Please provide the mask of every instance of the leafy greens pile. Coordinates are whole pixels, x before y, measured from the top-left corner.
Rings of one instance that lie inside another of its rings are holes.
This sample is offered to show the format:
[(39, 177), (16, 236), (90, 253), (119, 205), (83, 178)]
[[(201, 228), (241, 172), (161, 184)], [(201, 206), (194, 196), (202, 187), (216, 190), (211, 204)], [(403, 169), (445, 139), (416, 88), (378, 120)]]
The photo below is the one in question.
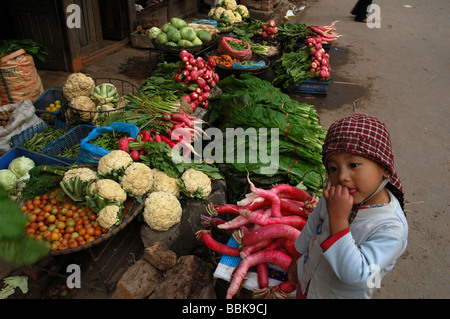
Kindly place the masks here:
[[(236, 172), (253, 175), (252, 180), (259, 176), (262, 184), (265, 180), (267, 185), (276, 182), (288, 182), (292, 184), (297, 184), (301, 182), (311, 191), (316, 191), (322, 188), (325, 172), (321, 159), (322, 146), (326, 133), (319, 124), (317, 113), (313, 106), (293, 100), (279, 89), (272, 86), (270, 82), (262, 80), (249, 74), (243, 74), (238, 78), (232, 75), (220, 81), (218, 85), (223, 92), (218, 96), (210, 99), (211, 109), (208, 122), (213, 126), (220, 128), (224, 132), (228, 128), (267, 128), (270, 133), (271, 128), (279, 128), (279, 139), (275, 141), (269, 133), (266, 141), (273, 142), (278, 146), (279, 158), (279, 166), (277, 172), (263, 176), (263, 169), (269, 165), (266, 158), (259, 158), (256, 162), (250, 160), (249, 153), (244, 157), (244, 161), (229, 163), (224, 160), (221, 166)], [(246, 141), (247, 153), (253, 145), (259, 145), (257, 141)], [(238, 143), (233, 143), (236, 156), (241, 155)]]

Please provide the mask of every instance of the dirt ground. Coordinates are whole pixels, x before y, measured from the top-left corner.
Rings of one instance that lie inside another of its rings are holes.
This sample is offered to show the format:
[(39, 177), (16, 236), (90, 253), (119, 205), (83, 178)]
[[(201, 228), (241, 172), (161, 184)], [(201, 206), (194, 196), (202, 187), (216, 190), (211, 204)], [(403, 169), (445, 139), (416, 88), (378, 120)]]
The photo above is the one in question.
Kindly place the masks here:
[[(312, 0), (308, 1), (290, 1), (299, 5), (305, 2), (306, 8), (290, 21), (314, 25), (325, 25), (337, 20), (337, 32), (342, 35), (332, 47), (330, 54), (331, 73), (333, 80), (325, 97), (299, 96), (293, 98), (315, 105), (322, 125), (326, 128), (334, 121), (357, 111), (376, 116), (386, 124), (391, 134), (395, 157), (395, 165), (406, 192), (406, 211), (409, 223), (409, 240), (407, 249), (394, 268), (384, 279), (374, 298), (415, 299), (450, 298), (449, 273), (449, 246), (448, 221), (449, 167), (448, 84), (450, 80), (448, 72), (449, 62), (447, 32), (450, 4), (445, 0), (410, 0), (406, 2), (384, 1), (380, 4), (381, 19), (379, 28), (370, 28), (364, 23), (354, 22), (350, 12), (357, 0)], [(126, 79), (139, 86), (150, 74), (149, 51), (126, 47), (117, 52), (85, 67), (82, 71), (100, 77), (112, 77)], [(44, 70), (38, 70), (46, 89), (54, 85), (61, 85), (69, 73)], [(111, 294), (104, 294), (95, 289), (87, 289), (74, 298), (108, 298)], [(286, 6), (280, 6), (275, 14), (284, 15)]]

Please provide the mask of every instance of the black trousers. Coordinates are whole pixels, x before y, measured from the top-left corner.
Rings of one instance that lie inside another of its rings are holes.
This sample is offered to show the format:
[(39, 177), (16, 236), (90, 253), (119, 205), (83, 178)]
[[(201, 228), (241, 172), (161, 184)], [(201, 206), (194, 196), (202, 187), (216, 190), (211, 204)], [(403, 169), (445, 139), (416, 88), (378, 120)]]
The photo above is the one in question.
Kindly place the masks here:
[(351, 12), (354, 16), (355, 14), (355, 20), (357, 21), (361, 21), (365, 19), (366, 19), (367, 11), (367, 7), (372, 4), (372, 0), (359, 0)]

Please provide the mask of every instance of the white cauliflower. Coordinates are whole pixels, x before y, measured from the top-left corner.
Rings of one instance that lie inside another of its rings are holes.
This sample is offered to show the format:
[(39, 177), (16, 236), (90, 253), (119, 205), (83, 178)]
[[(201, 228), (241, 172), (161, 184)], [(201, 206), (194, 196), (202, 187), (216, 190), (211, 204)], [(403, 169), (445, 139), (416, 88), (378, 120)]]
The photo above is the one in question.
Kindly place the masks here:
[(217, 4), (217, 6), (224, 7), (228, 10), (236, 10), (237, 6), (237, 4), (235, 0), (219, 0)]
[(203, 199), (208, 197), (212, 189), (211, 182), (210, 178), (204, 173), (200, 171), (195, 170), (194, 168), (190, 168), (183, 173), (180, 179), (179, 183), (181, 184), (181, 188), (184, 194), (190, 197), (197, 197)]
[(180, 188), (178, 185), (178, 179), (176, 178), (169, 177), (165, 172), (154, 168), (153, 170), (152, 168), (153, 176), (153, 186), (151, 190), (153, 192), (163, 191), (174, 195), (178, 197), (180, 192)]
[(228, 9), (225, 11), (225, 15), (229, 18), (226, 18), (233, 23), (237, 22), (235, 21), (235, 17), (233, 11)]
[(94, 80), (90, 77), (89, 77), (82, 73), (74, 73), (69, 76), (63, 86), (63, 92), (64, 96), (68, 101), (72, 101), (75, 98), (79, 96), (90, 96), (95, 86)]
[(90, 185), (89, 190), (90, 194), (93, 194), (97, 192), (97, 195), (106, 200), (110, 202), (115, 202), (124, 203), (127, 198), (126, 192), (122, 188), (119, 183), (113, 180), (109, 179), (100, 179)]
[(73, 180), (78, 176), (82, 182), (89, 182), (92, 180), (97, 180), (98, 178), (96, 171), (86, 167), (81, 167), (79, 168), (70, 169), (64, 173), (63, 182), (65, 183)]
[(234, 21), (235, 23), (243, 21), (242, 20), (242, 19), (241, 15), (237, 12), (233, 12), (234, 16)]
[(121, 185), (124, 190), (130, 193), (135, 196), (141, 196), (149, 192), (153, 185), (153, 176), (152, 169), (146, 165), (138, 162), (134, 162), (126, 168), (123, 176), (121, 181)]
[(80, 96), (73, 98), (70, 103), (71, 107), (79, 111), (77, 112), (76, 112), (81, 119), (88, 122), (91, 120), (91, 116), (92, 112), (96, 112), (97, 108), (95, 104), (89, 97), (85, 96)]
[(118, 226), (121, 222), (122, 218), (121, 213), (121, 207), (117, 205), (108, 205), (103, 208), (98, 212), (96, 221), (98, 222), (100, 226), (109, 230), (115, 226)]
[(250, 18), (249, 17), (249, 12), (247, 7), (243, 5), (237, 5), (237, 7), (236, 12), (237, 12), (241, 15), (242, 19)]
[(110, 178), (117, 179), (118, 181), (118, 176), (122, 176), (125, 170), (130, 164), (134, 162), (131, 157), (127, 152), (120, 150), (114, 150), (109, 153), (101, 158), (98, 163), (97, 171), (100, 176)]
[(214, 18), (217, 20), (219, 20), (221, 17), (222, 13), (226, 11), (226, 9), (222, 7), (217, 7), (215, 10), (214, 14)]
[(145, 201), (145, 205), (143, 213), (144, 220), (149, 226), (151, 228), (158, 231), (167, 231), (171, 227), (175, 225), (181, 221), (182, 212), (182, 208), (180, 203), (176, 196), (165, 192), (154, 192), (149, 195)]

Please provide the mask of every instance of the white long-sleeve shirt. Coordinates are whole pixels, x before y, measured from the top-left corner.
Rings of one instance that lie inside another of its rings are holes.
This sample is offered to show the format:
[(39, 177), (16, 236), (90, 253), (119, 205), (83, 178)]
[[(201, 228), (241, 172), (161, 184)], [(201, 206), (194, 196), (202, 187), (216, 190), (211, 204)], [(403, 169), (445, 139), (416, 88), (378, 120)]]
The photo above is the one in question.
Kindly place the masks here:
[(370, 208), (360, 208), (355, 218), (348, 228), (330, 237), (328, 214), (324, 198), (321, 199), (309, 218), (307, 223), (296, 241), (295, 246), (298, 252), (303, 255), (298, 259), (298, 278), (304, 294), (308, 287), (307, 298), (371, 298), (375, 289), (380, 287), (381, 280), (387, 272), (392, 269), (396, 261), (404, 251), (407, 245), (408, 227), (405, 215), (397, 199), (389, 191), (390, 203), (382, 207)]

